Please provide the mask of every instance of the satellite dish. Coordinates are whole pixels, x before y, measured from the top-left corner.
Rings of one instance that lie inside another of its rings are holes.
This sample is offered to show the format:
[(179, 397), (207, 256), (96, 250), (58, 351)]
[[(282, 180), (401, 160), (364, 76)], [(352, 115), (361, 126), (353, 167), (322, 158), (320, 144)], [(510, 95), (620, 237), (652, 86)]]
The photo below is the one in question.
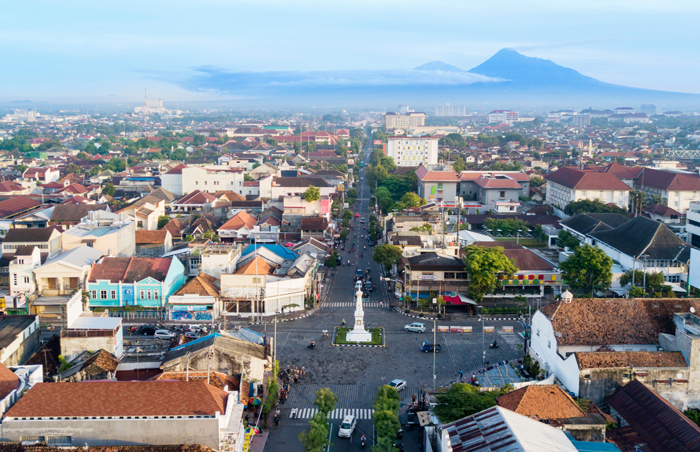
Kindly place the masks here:
[(695, 313), (695, 309), (694, 307), (690, 307), (690, 312), (694, 314)]

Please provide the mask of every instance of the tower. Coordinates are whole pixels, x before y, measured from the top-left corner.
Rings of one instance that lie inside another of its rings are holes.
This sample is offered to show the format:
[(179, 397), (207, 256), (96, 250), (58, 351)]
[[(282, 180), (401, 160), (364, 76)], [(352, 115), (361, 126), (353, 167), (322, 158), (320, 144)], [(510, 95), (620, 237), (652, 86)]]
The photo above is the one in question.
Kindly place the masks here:
[(364, 313), (362, 303), (362, 281), (356, 281), (356, 305), (354, 315), (354, 322), (353, 329), (347, 333), (346, 338), (347, 342), (371, 342), (373, 335), (365, 329), (364, 318)]

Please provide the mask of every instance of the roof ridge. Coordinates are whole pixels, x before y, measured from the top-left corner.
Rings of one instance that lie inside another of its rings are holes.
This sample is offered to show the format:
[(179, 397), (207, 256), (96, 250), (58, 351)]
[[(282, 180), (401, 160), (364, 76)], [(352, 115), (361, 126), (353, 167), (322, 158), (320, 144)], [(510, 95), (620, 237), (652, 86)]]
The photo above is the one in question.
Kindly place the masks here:
[(124, 274), (122, 276), (121, 281), (123, 281), (126, 279), (126, 275), (128, 275), (129, 271), (129, 270), (134, 259), (134, 257), (131, 257), (129, 261), (129, 264), (126, 266)]
[(643, 255), (653, 242), (659, 232), (661, 228), (662, 223), (657, 222), (655, 231), (651, 238), (647, 244), (642, 250), (640, 256)]

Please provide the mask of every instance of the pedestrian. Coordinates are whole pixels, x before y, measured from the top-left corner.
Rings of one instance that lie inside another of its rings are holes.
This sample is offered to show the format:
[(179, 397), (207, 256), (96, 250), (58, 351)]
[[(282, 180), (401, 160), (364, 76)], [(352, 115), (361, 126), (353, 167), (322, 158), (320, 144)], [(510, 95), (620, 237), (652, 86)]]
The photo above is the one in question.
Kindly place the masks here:
[(459, 371), (460, 381), (463, 379), (463, 371), (461, 370)]

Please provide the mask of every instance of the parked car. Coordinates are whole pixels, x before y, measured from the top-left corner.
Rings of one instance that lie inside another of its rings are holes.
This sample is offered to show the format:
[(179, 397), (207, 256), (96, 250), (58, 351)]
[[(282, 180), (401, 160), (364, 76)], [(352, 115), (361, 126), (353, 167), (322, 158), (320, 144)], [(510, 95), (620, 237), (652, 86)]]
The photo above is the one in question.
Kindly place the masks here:
[(439, 353), (441, 349), (441, 344), (432, 344), (428, 341), (424, 341), (421, 346), (421, 351), (426, 352), (424, 353), (432, 352), (433, 350), (437, 353)]
[(197, 333), (193, 332), (188, 332), (184, 334), (185, 338), (193, 340), (199, 338), (199, 336)]
[(173, 338), (177, 335), (176, 334), (168, 330), (162, 329), (160, 329), (155, 331), (154, 336), (155, 339), (166, 339), (168, 340)]
[(404, 380), (399, 379), (395, 379), (388, 383), (389, 386), (393, 387), (398, 391), (404, 390), (408, 383)]
[(404, 326), (405, 331), (412, 331), (416, 332), (421, 333), (425, 332), (425, 325), (422, 323), (418, 322), (414, 322), (410, 324)]
[(144, 325), (139, 328), (138, 333), (144, 335), (154, 335), (155, 332), (159, 329), (157, 326), (153, 325)]
[(368, 292), (372, 292), (372, 283), (368, 281), (365, 284), (365, 291)]
[(338, 431), (338, 437), (345, 437), (350, 438), (356, 426), (357, 421), (354, 415), (346, 415), (343, 420)]

